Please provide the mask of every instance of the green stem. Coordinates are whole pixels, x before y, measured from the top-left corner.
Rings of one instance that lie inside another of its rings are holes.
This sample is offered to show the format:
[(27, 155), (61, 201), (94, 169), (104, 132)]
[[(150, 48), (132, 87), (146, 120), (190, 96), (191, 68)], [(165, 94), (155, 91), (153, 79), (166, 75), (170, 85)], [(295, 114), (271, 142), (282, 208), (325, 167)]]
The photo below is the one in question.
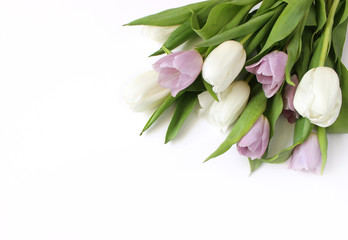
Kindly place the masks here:
[(255, 75), (253, 74), (249, 74), (247, 78), (244, 80), (248, 83), (253, 79)]
[(326, 128), (321, 127), (317, 127), (318, 138), (321, 152), (322, 165), (321, 168), (321, 173), (322, 175), (327, 162), (327, 152), (328, 142)]
[(249, 39), (253, 34), (253, 33), (246, 35), (244, 38), (239, 41), (243, 46)]
[(329, 8), (330, 10), (333, 2), (332, 1), (334, 0), (327, 0), (327, 11), (329, 11)]
[[(331, 40), (331, 35), (334, 22), (334, 19), (335, 15), (339, 2), (339, 0), (333, 0), (329, 13), (327, 21), (324, 32), (324, 39), (323, 48), (321, 52), (320, 57), (319, 66), (324, 66)], [(329, 5), (332, 0), (328, 0), (328, 5)]]
[(171, 51), (164, 46), (161, 47), (164, 52), (168, 55), (172, 53)]

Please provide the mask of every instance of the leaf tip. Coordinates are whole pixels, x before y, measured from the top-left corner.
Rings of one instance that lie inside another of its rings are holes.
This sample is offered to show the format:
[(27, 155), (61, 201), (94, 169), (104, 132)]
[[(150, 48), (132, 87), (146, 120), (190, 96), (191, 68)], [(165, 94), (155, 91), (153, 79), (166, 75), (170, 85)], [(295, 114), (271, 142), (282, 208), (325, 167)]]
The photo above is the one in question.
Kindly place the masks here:
[(151, 57), (160, 55), (164, 53), (163, 49), (162, 48), (152, 54), (148, 56)]
[(208, 161), (214, 157), (210, 156), (204, 160), (203, 163), (204, 163)]

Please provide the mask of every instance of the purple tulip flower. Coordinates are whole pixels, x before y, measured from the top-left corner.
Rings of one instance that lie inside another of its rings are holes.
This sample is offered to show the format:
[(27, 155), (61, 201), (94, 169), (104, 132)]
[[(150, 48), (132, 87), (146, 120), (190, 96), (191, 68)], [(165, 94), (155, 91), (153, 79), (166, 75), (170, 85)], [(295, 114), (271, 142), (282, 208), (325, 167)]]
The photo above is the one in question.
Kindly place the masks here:
[(201, 72), (203, 64), (203, 60), (201, 55), (195, 50), (189, 51), (181, 51), (169, 54), (163, 57), (153, 64), (153, 68), (160, 74), (158, 80), (160, 85), (164, 88), (170, 89), (172, 97), (174, 97), (182, 90), (186, 88), (192, 84)]
[(240, 154), (250, 158), (253, 160), (262, 158), (267, 148), (269, 141), (270, 130), (270, 126), (268, 120), (265, 116), (261, 115), (253, 126), (246, 135), (243, 136), (241, 140), (237, 143), (237, 149)]
[(257, 81), (261, 83), (265, 94), (267, 98), (271, 98), (279, 89), (284, 81), (285, 77), (285, 70), (288, 58), (287, 54), (283, 52), (279, 51), (273, 51), (265, 56), (259, 61), (256, 63), (246, 67), (246, 70), (251, 73), (256, 74)]
[(288, 84), (285, 86), (285, 90), (283, 98), (284, 107), (283, 112), (283, 114), (287, 119), (289, 123), (294, 123), (299, 117), (300, 116), (297, 111), (296, 111), (293, 103), (295, 94), (299, 81), (297, 76), (295, 75), (294, 74), (291, 78), (292, 82), (296, 85), (294, 86), (292, 86)]
[(311, 134), (308, 138), (304, 143), (297, 146), (294, 150), (292, 156), (290, 160), (289, 168), (292, 169), (297, 170), (301, 170), (307, 172), (319, 173), (321, 169), (321, 165), (322, 163), (320, 147), (318, 138), (317, 134), (313, 133), (311, 133)]

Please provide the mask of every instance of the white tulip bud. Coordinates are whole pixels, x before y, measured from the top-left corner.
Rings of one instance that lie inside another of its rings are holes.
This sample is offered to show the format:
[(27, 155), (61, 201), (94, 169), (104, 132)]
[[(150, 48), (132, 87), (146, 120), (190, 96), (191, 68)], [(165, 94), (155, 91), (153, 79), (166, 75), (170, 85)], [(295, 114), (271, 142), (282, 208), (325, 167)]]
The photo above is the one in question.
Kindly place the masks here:
[(314, 124), (321, 127), (327, 127), (333, 124), (336, 120), (339, 114), (342, 103), (342, 95), (339, 78), (337, 74), (332, 68), (326, 67), (318, 67), (308, 71), (303, 77), (299, 84), (294, 97), (294, 106), (296, 110), (300, 115), (309, 119)]
[(225, 91), (221, 93), (219, 102), (215, 101), (208, 92), (204, 92), (197, 96), (201, 107), (199, 111), (199, 115), (207, 119), (209, 123), (219, 126), (223, 131), (226, 131), (230, 125), (234, 123), (243, 111), (248, 101), (250, 93), (250, 88), (247, 82), (243, 81), (236, 81), (231, 84)]
[(174, 25), (176, 26), (143, 26), (142, 33), (142, 34), (151, 39), (162, 44), (166, 41), (173, 31), (177, 29), (178, 27), (178, 25)]
[(158, 73), (155, 71), (149, 71), (142, 74), (136, 78), (128, 85), (126, 87), (124, 91), (124, 97), (126, 101), (133, 111), (138, 112), (142, 112), (152, 110), (159, 106), (170, 93), (170, 90), (161, 87), (158, 82)]
[(202, 71), (202, 75), (205, 81), (213, 86), (213, 91), (217, 93), (224, 92), (229, 86), (235, 79), (241, 71), (246, 61), (246, 53), (243, 47), (243, 45), (236, 41), (226, 41), (217, 47), (209, 54), (204, 63)]

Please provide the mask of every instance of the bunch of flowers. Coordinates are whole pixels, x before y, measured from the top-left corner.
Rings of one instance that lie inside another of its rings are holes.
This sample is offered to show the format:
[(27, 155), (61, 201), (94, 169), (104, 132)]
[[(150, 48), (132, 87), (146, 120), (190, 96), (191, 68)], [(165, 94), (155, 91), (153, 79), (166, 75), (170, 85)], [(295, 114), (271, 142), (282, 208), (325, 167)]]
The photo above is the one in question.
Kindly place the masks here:
[[(341, 0), (209, 0), (171, 9), (133, 21), (125, 25), (144, 25), (149, 26), (146, 30), (164, 42), (161, 48), (150, 56), (165, 55), (152, 65), (154, 70), (143, 74), (133, 81), (125, 90), (125, 99), (136, 112), (156, 109), (141, 133), (150, 128), (155, 122), (172, 104), (177, 104), (166, 134), (166, 143), (174, 139), (190, 113), (199, 104), (199, 114), (210, 123), (218, 126), (224, 131), (230, 131), (226, 139), (206, 160), (210, 160), (224, 153), (236, 143), (238, 152), (248, 158), (252, 173), (263, 163), (282, 163), (290, 159), (289, 168), (318, 173), (323, 172), (327, 159), (327, 133), (348, 133), (348, 71), (341, 61), (348, 20), (348, 1)], [(268, 151), (270, 139), (274, 136), (275, 124), (282, 113), (291, 124), (295, 124), (294, 130), (293, 145), (270, 157)], [(182, 44), (198, 38), (197, 44), (190, 49), (183, 51), (178, 50)]]

